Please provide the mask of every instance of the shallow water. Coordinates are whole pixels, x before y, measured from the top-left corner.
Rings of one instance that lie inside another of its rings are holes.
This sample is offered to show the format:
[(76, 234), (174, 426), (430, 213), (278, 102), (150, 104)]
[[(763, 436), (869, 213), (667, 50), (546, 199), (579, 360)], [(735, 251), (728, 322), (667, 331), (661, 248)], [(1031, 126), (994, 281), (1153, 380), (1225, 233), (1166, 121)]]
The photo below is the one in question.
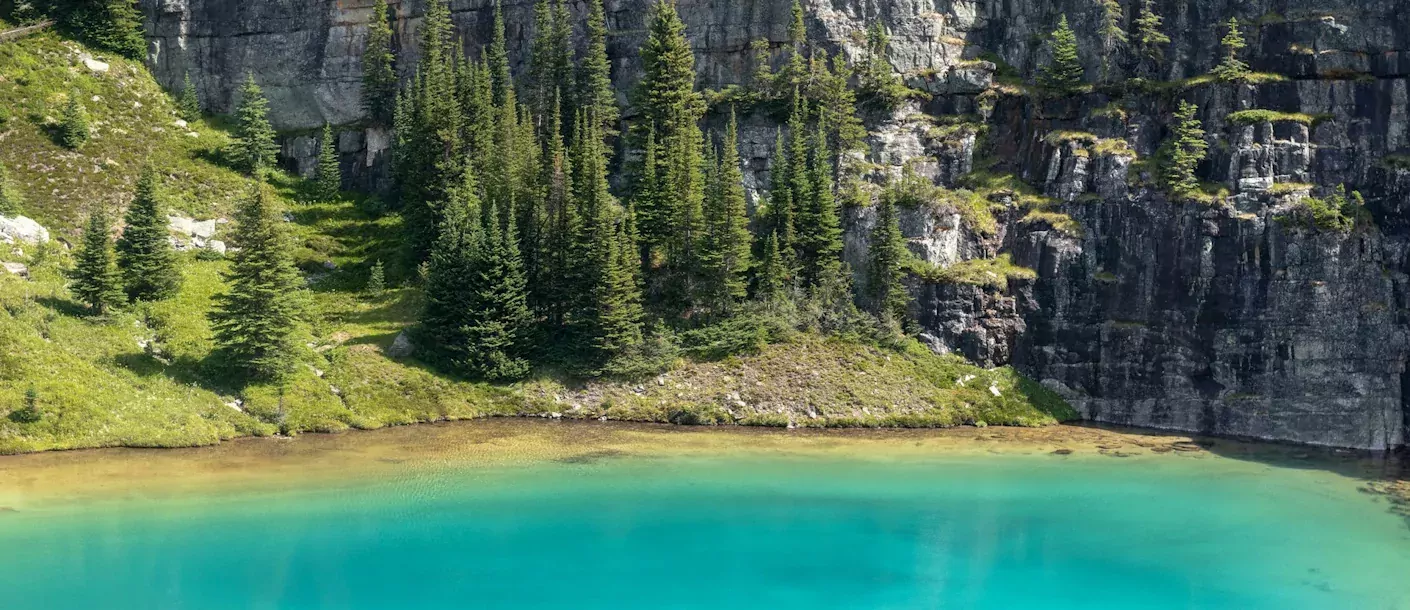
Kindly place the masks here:
[[(867, 434), (790, 434), (500, 422), (419, 428), (293, 441), (258, 441), (190, 451), (111, 451), (0, 458), (0, 518), (0, 606), (8, 609), (287, 608), (578, 608), (887, 608), (1410, 609), (1410, 526), (1381, 499), (1358, 491), (1365, 465), (1302, 460), (1298, 469), (1202, 451), (1157, 453), (1173, 439), (1085, 430)], [(1248, 458), (1251, 451), (1240, 445), (1226, 453)]]

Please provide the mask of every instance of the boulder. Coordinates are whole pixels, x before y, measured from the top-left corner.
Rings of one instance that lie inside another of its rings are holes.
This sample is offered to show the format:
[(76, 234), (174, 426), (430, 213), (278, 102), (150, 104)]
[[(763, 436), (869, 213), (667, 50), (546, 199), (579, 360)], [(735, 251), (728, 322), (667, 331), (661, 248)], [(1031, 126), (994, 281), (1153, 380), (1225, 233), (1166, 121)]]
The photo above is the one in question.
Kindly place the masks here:
[(412, 356), (415, 351), (415, 347), (405, 330), (398, 334), (393, 343), (386, 351), (387, 356), (394, 358), (403, 358)]
[(25, 264), (13, 262), (4, 262), (0, 264), (0, 273), (3, 273), (17, 276), (25, 279), (29, 279), (29, 272), (28, 268)]
[(195, 237), (203, 239), (208, 239), (214, 236), (216, 230), (217, 220), (198, 221), (190, 218), (179, 216), (169, 216), (169, 226), (170, 230), (180, 233), (189, 237)]
[(44, 227), (32, 219), (22, 216), (10, 217), (0, 216), (0, 243), (19, 243), (35, 245), (47, 243), (50, 239), (49, 231)]

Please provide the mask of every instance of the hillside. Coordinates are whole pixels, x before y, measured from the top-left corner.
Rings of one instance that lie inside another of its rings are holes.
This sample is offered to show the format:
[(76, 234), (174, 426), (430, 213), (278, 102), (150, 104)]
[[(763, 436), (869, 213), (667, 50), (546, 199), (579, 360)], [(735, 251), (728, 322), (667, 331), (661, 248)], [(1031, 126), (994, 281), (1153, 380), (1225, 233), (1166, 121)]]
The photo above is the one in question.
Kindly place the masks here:
[[(99, 53), (48, 33), (0, 46), (0, 157), (25, 199), (21, 212), (49, 227), (57, 241), (46, 247), (0, 252), (0, 260), (28, 263), (31, 280), (0, 275), (0, 414), (20, 409), (32, 387), (44, 417), (33, 424), (0, 417), (0, 453), (107, 446), (183, 446), (208, 444), (238, 436), (322, 432), (494, 415), (524, 415), (781, 426), (925, 426), (971, 424), (1042, 425), (1071, 414), (1055, 396), (1007, 369), (985, 371), (953, 356), (939, 357), (913, 343), (888, 348), (791, 332), (758, 353), (711, 362), (682, 359), (673, 371), (644, 381), (579, 384), (547, 371), (514, 385), (493, 385), (449, 378), (412, 359), (392, 359), (386, 351), (421, 311), (421, 293), (408, 278), (389, 277), (389, 284), (404, 284), (376, 296), (362, 293), (372, 261), (395, 259), (400, 237), (399, 219), (378, 214), (378, 203), (354, 196), (312, 204), (304, 180), (280, 173), (270, 180), (286, 209), (299, 245), (296, 259), (310, 281), (313, 303), (303, 363), (282, 392), (269, 385), (233, 386), (211, 361), (212, 335), (206, 316), (228, 263), (204, 252), (182, 254), (185, 280), (180, 296), (97, 319), (85, 316), (67, 288), (72, 256), (63, 244), (77, 244), (82, 220), (91, 205), (124, 206), (146, 161), (161, 171), (168, 209), (201, 220), (226, 218), (250, 186), (246, 178), (227, 167), (223, 151), (231, 139), (219, 120), (180, 124), (171, 100), (141, 65)], [(74, 90), (85, 101), (94, 126), (94, 139), (78, 153), (60, 148), (53, 139), (54, 120)]]

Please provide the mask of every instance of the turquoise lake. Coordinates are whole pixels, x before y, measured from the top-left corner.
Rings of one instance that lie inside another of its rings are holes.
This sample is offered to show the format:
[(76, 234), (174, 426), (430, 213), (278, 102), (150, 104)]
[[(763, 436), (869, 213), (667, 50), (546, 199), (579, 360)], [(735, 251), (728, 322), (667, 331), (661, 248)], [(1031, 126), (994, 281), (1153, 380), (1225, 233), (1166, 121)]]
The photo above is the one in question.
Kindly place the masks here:
[[(338, 452), (317, 454), (317, 473), (300, 472), (300, 455), (261, 456), (279, 463), (269, 478), (224, 485), (222, 472), (252, 465), (247, 456), (226, 453), (192, 480), (164, 486), (163, 458), (140, 454), (146, 476), (132, 483), (84, 464), (106, 454), (0, 463), (0, 503), (19, 506), (0, 513), (0, 609), (501, 609), (794, 608), (1157, 609), (1410, 609), (1410, 525), (1381, 498), (1357, 491), (1363, 481), (1322, 468), (1290, 468), (1214, 455), (1146, 455), (1123, 459), (1103, 455), (927, 451), (869, 454), (883, 439), (855, 448), (797, 451), (772, 436), (768, 451), (682, 452), (577, 447), (574, 457), (466, 461), (445, 450), (398, 460), (343, 439)], [(46, 473), (67, 485), (45, 496)], [(479, 438), (465, 447), (496, 446)]]

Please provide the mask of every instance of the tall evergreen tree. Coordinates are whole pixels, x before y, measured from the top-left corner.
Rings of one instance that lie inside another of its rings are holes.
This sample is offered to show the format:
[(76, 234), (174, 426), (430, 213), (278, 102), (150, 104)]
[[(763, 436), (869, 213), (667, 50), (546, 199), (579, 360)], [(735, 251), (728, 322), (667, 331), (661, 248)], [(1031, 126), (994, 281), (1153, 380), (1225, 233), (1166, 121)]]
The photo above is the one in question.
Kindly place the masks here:
[(1220, 64), (1214, 68), (1212, 73), (1221, 80), (1227, 82), (1238, 80), (1246, 76), (1249, 72), (1249, 66), (1240, 59), (1240, 55), (1247, 45), (1242, 35), (1237, 18), (1231, 18), (1228, 23), (1228, 31), (1220, 43), (1224, 53), (1224, 57)]
[(463, 122), (463, 155), (470, 170), (483, 173), (491, 166), (490, 161), (496, 153), (495, 145), (497, 113), (494, 103), (489, 68), (485, 54), (482, 49), (480, 62), (466, 61), (458, 72), (457, 83), (457, 96), (462, 108)]
[(316, 171), (316, 189), (320, 198), (325, 201), (335, 200), (341, 192), (341, 172), (339, 155), (331, 125), (325, 124), (320, 143), (320, 149)]
[(122, 288), (131, 301), (155, 301), (172, 297), (177, 293), (182, 279), (176, 254), (170, 243), (168, 226), (169, 221), (161, 201), (159, 174), (149, 166), (143, 172), (138, 182), (135, 196), (128, 208), (124, 221), (126, 226), (116, 245), (118, 267), (122, 274)]
[(760, 263), (756, 276), (755, 299), (766, 304), (779, 304), (787, 298), (791, 283), (787, 266), (782, 255), (786, 248), (781, 246), (777, 231), (771, 231), (765, 239), (761, 250)]
[[(469, 369), (482, 378), (499, 381), (518, 379), (528, 374), (530, 365), (524, 356), (532, 318), (527, 302), (527, 285), (521, 264), (514, 215), (507, 212), (501, 213), (492, 202), (486, 220), (483, 241), (471, 269), (472, 280), (471, 321), (467, 329)], [(501, 227), (501, 218), (506, 219)]]
[(784, 255), (786, 261), (792, 264), (796, 271), (806, 258), (805, 253), (809, 238), (808, 231), (815, 227), (815, 220), (809, 217), (815, 211), (811, 201), (813, 195), (809, 172), (809, 160), (808, 113), (807, 102), (795, 94), (793, 111), (788, 124), (788, 157), (786, 183), (790, 191), (791, 210), (794, 224), (784, 240), (785, 234), (780, 235), (780, 245), (791, 243), (793, 251)]
[(1099, 0), (1102, 8), (1102, 17), (1100, 31), (1103, 52), (1102, 59), (1102, 81), (1109, 81), (1112, 77), (1112, 67), (1121, 50), (1128, 42), (1128, 36), (1122, 22), (1124, 17), (1124, 11), (1120, 0)]
[(247, 75), (246, 80), (240, 91), (240, 99), (235, 112), (236, 122), (234, 133), (235, 139), (231, 155), (242, 170), (252, 175), (260, 175), (274, 164), (278, 150), (275, 133), (268, 119), (268, 102), (252, 73)]
[(72, 292), (95, 314), (104, 315), (111, 309), (121, 306), (124, 301), (119, 275), (115, 265), (111, 234), (111, 221), (103, 204), (95, 204), (92, 208), (87, 229), (84, 234), (82, 245), (77, 253)]
[(790, 12), (790, 23), (788, 31), (790, 49), (783, 76), (785, 86), (794, 90), (794, 97), (798, 96), (800, 91), (805, 91), (807, 87), (808, 69), (804, 58), (807, 46), (806, 27), (804, 19), (804, 13), (799, 0), (793, 0)]
[(819, 129), (814, 138), (808, 174), (807, 216), (800, 215), (800, 219), (808, 223), (798, 228), (798, 235), (802, 237), (803, 255), (802, 283), (815, 295), (824, 289), (834, 289), (846, 282), (842, 275), (842, 232), (836, 205), (833, 175), (827, 148), (825, 131)]
[(855, 92), (850, 85), (853, 73), (844, 56), (840, 54), (832, 58), (832, 70), (824, 70), (819, 87), (818, 120), (828, 132), (828, 146), (834, 156), (832, 161), (839, 177), (857, 172), (854, 154), (865, 149), (864, 140), (867, 134), (865, 127), (857, 114)]
[(446, 203), (450, 191), (460, 184), (464, 166), (463, 148), (460, 141), (462, 108), (457, 95), (456, 48), (447, 0), (433, 0), (421, 27), (421, 56), (414, 81), (398, 109), (407, 116), (398, 116), (398, 137), (400, 149), (397, 154), (395, 172), (406, 230), (409, 259), (418, 263), (425, 259), (436, 237), (440, 208)]
[(1198, 188), (1199, 184), (1195, 171), (1198, 165), (1206, 156), (1208, 147), (1201, 121), (1197, 118), (1198, 106), (1187, 101), (1182, 100), (1176, 113), (1170, 135), (1162, 146), (1160, 153), (1163, 180), (1168, 190), (1173, 194), (1187, 193)]
[(578, 107), (586, 110), (598, 119), (603, 136), (609, 138), (617, 134), (620, 114), (611, 78), (611, 64), (607, 54), (607, 28), (603, 0), (588, 0), (588, 15), (585, 23), (586, 49), (580, 65), (578, 77)]
[(909, 96), (909, 92), (889, 60), (889, 36), (882, 21), (878, 19), (867, 30), (867, 51), (859, 72), (859, 89), (875, 104), (886, 109), (895, 109)]
[(873, 314), (885, 322), (892, 323), (902, 323), (907, 317), (911, 297), (903, 282), (905, 275), (905, 264), (910, 256), (900, 229), (894, 202), (890, 196), (883, 196), (878, 204), (876, 223), (870, 235), (870, 252), (866, 302)]
[(396, 57), (393, 48), (394, 35), (391, 25), (393, 16), (386, 0), (376, 0), (369, 23), (366, 50), (362, 57), (362, 108), (373, 122), (383, 125), (390, 125), (394, 118), (398, 79), (395, 63)]
[(640, 257), (643, 262), (643, 271), (651, 271), (656, 265), (656, 259), (658, 252), (670, 230), (670, 219), (668, 206), (664, 199), (666, 195), (666, 187), (662, 182), (660, 144), (655, 126), (649, 126), (643, 145), (642, 169), (636, 180), (634, 191), (634, 208), (638, 210), (637, 219), (640, 235)]
[(191, 122), (198, 121), (201, 117), (201, 105), (198, 91), (192, 81), (189, 72), (183, 77), (183, 86), (178, 99), (178, 110), (182, 119)]
[(1043, 87), (1060, 94), (1069, 95), (1078, 91), (1082, 84), (1084, 73), (1078, 54), (1078, 47), (1075, 34), (1069, 25), (1065, 14), (1060, 17), (1058, 28), (1051, 33), (1048, 44), (1052, 54), (1051, 62), (1045, 67), (1040, 80)]
[(491, 43), (487, 51), (486, 59), (490, 69), (490, 79), (493, 101), (496, 107), (504, 107), (508, 98), (513, 95), (514, 85), (511, 72), (506, 43), (506, 33), (501, 0), (495, 0)]
[(8, 171), (4, 164), (0, 162), (0, 216), (17, 216), (20, 212), (20, 207), (23, 202), (23, 198), (19, 190), (14, 185), (9, 177)]
[(714, 173), (716, 187), (706, 213), (707, 237), (701, 258), (705, 269), (705, 304), (713, 311), (728, 314), (735, 303), (747, 296), (748, 274), (752, 266), (746, 204), (740, 158), (737, 145), (738, 133), (735, 114), (732, 110), (718, 167)]
[(236, 247), (226, 279), (230, 291), (218, 296), (215, 309), (210, 313), (216, 344), (228, 364), (247, 379), (277, 381), (291, 371), (297, 355), (296, 335), (303, 311), (303, 281), (294, 266), (290, 254), (291, 249), (277, 204), (263, 185), (259, 185), (237, 209), (233, 240)]
[(1149, 76), (1155, 73), (1164, 59), (1164, 47), (1170, 43), (1171, 39), (1162, 32), (1163, 18), (1156, 10), (1155, 0), (1143, 0), (1140, 16), (1134, 21), (1135, 30), (1135, 43), (1138, 61), (1138, 69), (1141, 73)]
[[(528, 77), (529, 105), (535, 117), (543, 121), (554, 110), (553, 106), (563, 104), (559, 92), (573, 82), (573, 68), (570, 18), (566, 7), (561, 0), (538, 0), (535, 9), (535, 21), (534, 35), (531, 45), (530, 69)], [(570, 97), (567, 101), (570, 105), (575, 100)]]
[[(795, 216), (795, 203), (793, 183), (794, 171), (792, 166), (794, 162), (790, 157), (782, 131), (778, 131), (770, 174), (770, 186), (769, 211), (771, 230), (765, 233), (776, 242), (774, 254), (779, 257), (783, 269), (781, 277), (791, 282), (791, 271), (796, 261)], [(766, 261), (768, 256), (761, 252), (761, 261)]]
[(138, 8), (136, 0), (85, 0), (77, 2), (56, 3), (62, 22), (66, 29), (100, 48), (134, 60), (145, 59), (147, 48), (143, 17)]
[(644, 316), (640, 289), (635, 272), (640, 268), (640, 260), (626, 221), (619, 223), (604, 223), (606, 212), (598, 222), (604, 238), (598, 248), (596, 268), (601, 270), (592, 289), (593, 302), (591, 310), (594, 315), (592, 345), (594, 351), (593, 360), (599, 366), (598, 371), (610, 374), (622, 368), (621, 360), (641, 348), (643, 341), (642, 321)]
[(574, 237), (578, 231), (578, 220), (572, 170), (577, 160), (570, 161), (561, 131), (561, 112), (556, 105), (553, 114), (549, 117), (545, 150), (542, 159), (542, 182), (544, 186), (544, 225), (536, 264), (530, 265), (526, 256), (526, 270), (531, 281), (530, 304), (554, 326), (562, 324), (576, 291), (571, 279), (575, 262), (571, 250)]
[(60, 142), (64, 147), (74, 150), (81, 148), (91, 137), (90, 126), (87, 112), (82, 103), (79, 91), (75, 89), (70, 94), (62, 116), (58, 134)]
[(478, 313), (474, 308), (477, 277), (475, 272), (483, 237), (483, 216), (472, 174), (466, 173), (464, 185), (454, 190), (441, 216), (438, 236), (429, 257), (425, 291), (425, 302), (420, 319), (421, 329), (434, 359), (455, 370), (467, 370), (474, 355), (470, 351), (470, 330)]

